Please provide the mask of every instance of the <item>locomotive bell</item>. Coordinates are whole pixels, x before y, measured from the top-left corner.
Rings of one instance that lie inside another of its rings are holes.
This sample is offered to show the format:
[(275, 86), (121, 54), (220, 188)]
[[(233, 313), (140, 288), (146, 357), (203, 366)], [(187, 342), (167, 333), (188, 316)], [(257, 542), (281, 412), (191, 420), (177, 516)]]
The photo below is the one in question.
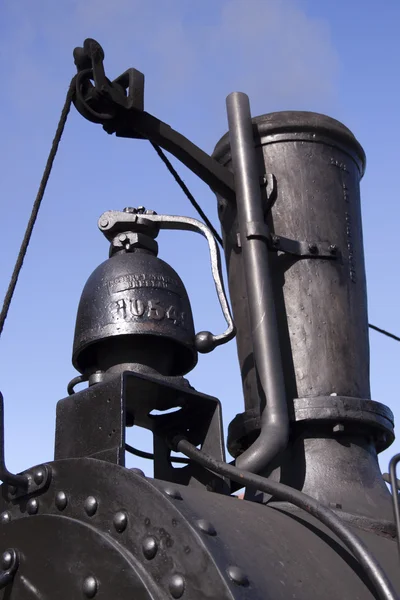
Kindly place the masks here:
[[(96, 371), (150, 370), (166, 376), (181, 376), (193, 369), (197, 362), (193, 316), (187, 292), (179, 276), (171, 266), (157, 257), (158, 245), (155, 240), (160, 229), (153, 223), (142, 224), (135, 216), (144, 213), (144, 209), (125, 209), (126, 217), (109, 228), (107, 219), (100, 217), (99, 227), (111, 243), (109, 259), (98, 266), (88, 279), (81, 296), (77, 314), (72, 360), (75, 368), (84, 375), (90, 375)], [(155, 214), (152, 210), (147, 214)]]

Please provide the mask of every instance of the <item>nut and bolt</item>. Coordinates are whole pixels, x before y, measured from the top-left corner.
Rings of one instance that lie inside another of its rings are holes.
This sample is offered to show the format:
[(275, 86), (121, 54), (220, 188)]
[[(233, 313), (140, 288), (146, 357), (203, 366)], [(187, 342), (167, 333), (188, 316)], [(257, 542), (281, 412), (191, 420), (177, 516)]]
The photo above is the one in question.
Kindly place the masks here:
[(277, 248), (278, 247), (280, 246), (280, 241), (278, 237), (279, 236), (273, 235), (271, 237), (272, 245)]
[(108, 219), (104, 219), (106, 218), (102, 219), (101, 218), (100, 225), (103, 228), (107, 227), (109, 223)]
[(343, 424), (336, 424), (333, 428), (333, 432), (335, 433), (344, 432), (345, 428)]

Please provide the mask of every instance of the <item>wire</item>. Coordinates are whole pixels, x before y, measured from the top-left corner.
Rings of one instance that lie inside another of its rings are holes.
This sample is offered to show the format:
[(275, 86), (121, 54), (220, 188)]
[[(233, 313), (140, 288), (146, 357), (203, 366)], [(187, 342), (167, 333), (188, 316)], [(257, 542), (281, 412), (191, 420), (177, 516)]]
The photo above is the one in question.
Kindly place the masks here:
[(393, 339), (397, 341), (400, 341), (400, 337), (397, 336), (387, 331), (377, 327), (377, 326), (370, 324), (369, 323), (369, 328), (370, 328), (376, 331)]
[(40, 207), (45, 191), (54, 161), (71, 106), (75, 88), (76, 75), (71, 81), (66, 96), (65, 102), (60, 117), (56, 131), (37, 194), (36, 198), (33, 204), (31, 214), (25, 232), (17, 258), (7, 291), (4, 298), (3, 305), (0, 315), (0, 336), (1, 336), (19, 276), (27, 250)]
[(362, 541), (346, 525), (335, 513), (313, 498), (288, 486), (237, 468), (216, 460), (203, 452), (197, 449), (185, 439), (178, 436), (173, 439), (172, 447), (208, 470), (226, 477), (238, 482), (243, 486), (250, 486), (266, 493), (271, 494), (280, 499), (288, 502), (306, 511), (323, 523), (346, 545), (361, 565), (369, 579), (376, 589), (378, 596), (381, 600), (398, 600), (397, 594), (381, 566)]
[[(130, 453), (136, 456), (146, 459), (154, 460), (154, 454), (137, 449), (130, 445), (126, 443), (125, 444), (125, 449)], [(186, 458), (180, 457), (174, 457), (170, 457), (171, 462), (176, 463), (185, 464), (189, 464), (190, 460)]]
[(163, 151), (159, 146), (152, 142), (150, 142), (153, 147), (158, 155), (183, 191), (195, 209), (202, 218), (211, 231), (218, 242), (223, 247), (222, 239), (206, 215), (189, 190), (186, 185), (173, 166)]

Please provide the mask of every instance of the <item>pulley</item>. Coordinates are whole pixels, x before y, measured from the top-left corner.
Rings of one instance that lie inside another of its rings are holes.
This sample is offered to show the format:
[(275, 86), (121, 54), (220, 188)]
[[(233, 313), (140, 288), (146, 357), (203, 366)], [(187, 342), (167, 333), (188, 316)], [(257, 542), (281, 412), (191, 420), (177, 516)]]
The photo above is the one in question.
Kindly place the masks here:
[[(138, 209), (128, 208), (123, 211), (108, 211), (101, 216), (98, 223), (100, 229), (110, 242), (110, 257), (97, 268), (88, 279), (81, 296), (77, 316), (73, 352), (73, 365), (86, 378), (98, 371), (105, 372), (120, 372), (126, 370), (152, 371), (165, 376), (181, 376), (192, 370), (197, 362), (197, 352), (208, 352), (234, 337), (234, 328), (223, 288), (218, 248), (210, 231), (200, 222), (190, 218), (159, 215), (142, 207)], [(224, 334), (217, 336), (205, 331), (195, 335), (192, 311), (186, 290), (178, 274), (165, 262), (157, 257), (158, 245), (155, 240), (160, 229), (184, 229), (200, 232), (208, 239), (210, 250), (213, 276), (223, 312), (229, 326)]]

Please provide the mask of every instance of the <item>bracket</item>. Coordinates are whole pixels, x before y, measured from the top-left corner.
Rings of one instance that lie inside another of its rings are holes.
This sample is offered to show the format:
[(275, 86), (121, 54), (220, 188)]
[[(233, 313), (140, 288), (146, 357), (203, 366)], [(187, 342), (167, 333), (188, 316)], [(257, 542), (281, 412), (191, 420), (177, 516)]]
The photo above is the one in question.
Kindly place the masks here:
[(128, 70), (112, 82), (105, 75), (103, 63), (104, 52), (96, 40), (86, 39), (82, 48), (76, 48), (73, 53), (78, 71), (75, 82), (75, 95), (73, 100), (76, 108), (82, 116), (92, 122), (102, 124), (105, 131), (110, 134), (115, 133), (118, 137), (147, 139), (172, 154), (201, 179), (214, 191), (230, 201), (235, 202), (235, 188), (233, 174), (227, 169), (185, 137), (160, 120), (143, 110), (144, 75), (135, 69)]
[[(246, 239), (261, 239), (265, 240), (270, 250), (278, 252), (279, 251), (292, 255), (305, 258), (338, 259), (340, 253), (337, 246), (328, 242), (313, 242), (293, 240), (282, 236), (271, 234), (265, 222), (257, 222), (253, 221), (246, 224)], [(238, 231), (237, 236), (237, 246), (241, 249), (241, 243), (240, 234)]]
[[(182, 379), (154, 376), (128, 371), (121, 374), (109, 376), (103, 381), (59, 401), (57, 405), (55, 455), (55, 460), (68, 458), (91, 457), (124, 466), (125, 448), (125, 427), (132, 424), (151, 430), (154, 436), (154, 478), (186, 485), (204, 486), (219, 492), (229, 492), (225, 479), (215, 475), (191, 463), (182, 468), (174, 468), (171, 463), (171, 451), (167, 439), (178, 433), (183, 433), (195, 446), (199, 445), (217, 460), (225, 460), (220, 402), (215, 398), (198, 392)], [(174, 408), (179, 410), (169, 413)]]

